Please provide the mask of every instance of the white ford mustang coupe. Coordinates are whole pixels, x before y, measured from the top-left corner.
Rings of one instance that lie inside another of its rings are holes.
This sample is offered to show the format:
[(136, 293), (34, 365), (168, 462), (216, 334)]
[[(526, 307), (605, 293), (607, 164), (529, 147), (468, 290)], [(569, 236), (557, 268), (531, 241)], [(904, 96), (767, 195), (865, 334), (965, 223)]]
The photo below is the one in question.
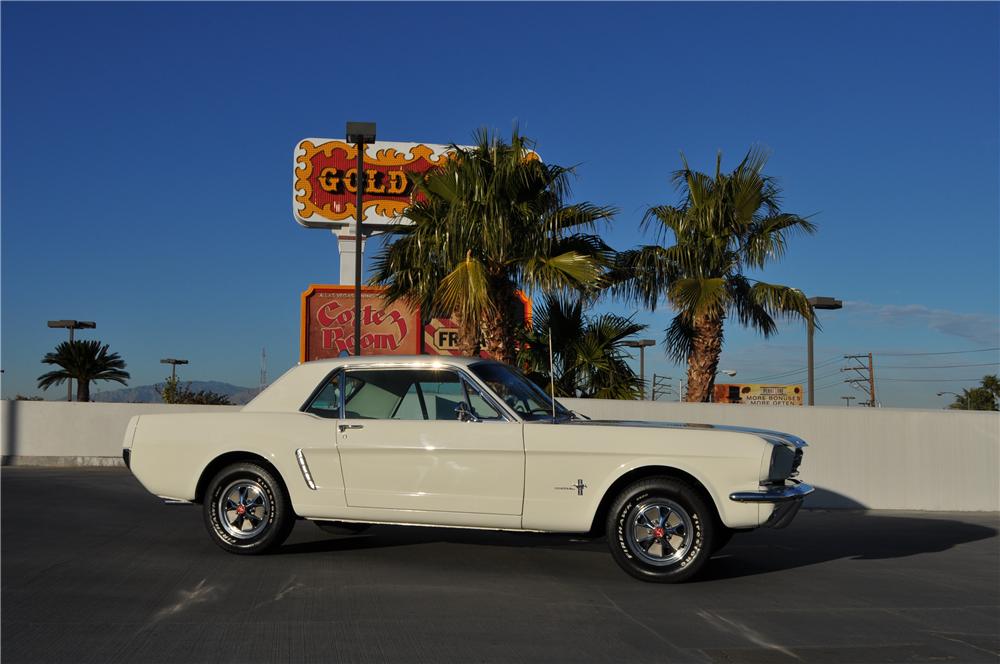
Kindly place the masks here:
[(315, 521), (324, 529), (361, 530), (368, 524), (397, 524), (530, 531), (606, 534), (614, 558), (627, 573), (645, 581), (676, 582), (691, 578), (735, 532), (761, 526), (782, 527), (790, 523), (811, 487), (795, 479), (805, 443), (797, 437), (771, 431), (693, 424), (588, 420), (564, 408), (516, 370), (501, 363), (474, 358), (348, 357), (295, 366), (239, 411), (138, 416), (129, 421), (122, 456), (134, 475), (150, 492), (165, 499), (202, 504), (207, 531), (218, 545), (231, 553), (254, 554), (277, 548), (288, 536), (297, 517)]

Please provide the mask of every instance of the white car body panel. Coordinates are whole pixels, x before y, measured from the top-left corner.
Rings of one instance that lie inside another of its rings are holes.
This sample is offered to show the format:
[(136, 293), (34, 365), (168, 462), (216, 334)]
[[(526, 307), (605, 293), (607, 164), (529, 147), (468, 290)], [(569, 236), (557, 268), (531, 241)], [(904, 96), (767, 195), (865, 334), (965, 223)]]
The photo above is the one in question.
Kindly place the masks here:
[[(623, 422), (521, 421), (511, 410), (508, 421), (385, 420), (324, 418), (302, 410), (320, 384), (341, 367), (449, 368), (477, 381), (466, 367), (481, 360), (477, 358), (368, 357), (318, 361), (295, 366), (239, 412), (139, 416), (129, 423), (124, 443), (133, 475), (152, 493), (164, 498), (194, 501), (208, 467), (223, 455), (252, 454), (269, 462), (280, 475), (297, 516), (314, 519), (566, 532), (588, 532), (608, 490), (627, 473), (652, 467), (689, 476), (706, 490), (726, 527), (751, 528), (763, 524), (774, 510), (770, 503), (730, 500), (732, 492), (758, 491), (768, 472), (772, 448), (778, 444), (804, 446), (797, 438), (780, 433), (698, 425)], [(477, 387), (496, 398), (481, 381)]]

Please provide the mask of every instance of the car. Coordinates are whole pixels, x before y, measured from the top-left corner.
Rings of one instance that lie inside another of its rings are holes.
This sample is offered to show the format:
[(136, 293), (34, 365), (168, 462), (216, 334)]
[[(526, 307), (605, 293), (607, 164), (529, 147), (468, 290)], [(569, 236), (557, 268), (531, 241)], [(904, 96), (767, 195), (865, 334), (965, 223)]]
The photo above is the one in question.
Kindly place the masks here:
[(145, 489), (167, 501), (200, 504), (208, 534), (223, 549), (234, 554), (258, 554), (280, 547), (298, 518), (314, 521), (324, 529), (342, 533), (357, 532), (374, 523), (606, 535), (613, 558), (630, 575), (649, 582), (681, 582), (696, 575), (733, 534), (753, 528), (788, 526), (812, 487), (796, 479), (806, 443), (796, 436), (770, 431), (702, 424), (591, 420), (569, 410), (510, 365), (479, 358), (415, 356), (360, 356), (308, 362), (295, 366), (238, 411), (143, 415), (132, 418), (125, 433), (123, 455), (126, 464)]

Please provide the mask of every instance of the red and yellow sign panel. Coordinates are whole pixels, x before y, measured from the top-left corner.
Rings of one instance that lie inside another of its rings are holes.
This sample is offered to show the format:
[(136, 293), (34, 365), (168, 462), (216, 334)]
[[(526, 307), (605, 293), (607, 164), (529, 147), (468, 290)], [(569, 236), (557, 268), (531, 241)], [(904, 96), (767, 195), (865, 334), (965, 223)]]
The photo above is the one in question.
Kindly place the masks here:
[[(362, 355), (408, 355), (424, 353), (432, 355), (460, 355), (458, 325), (448, 318), (433, 318), (423, 326), (419, 309), (411, 307), (401, 300), (387, 305), (381, 288), (363, 286), (361, 304)], [(354, 352), (354, 286), (311, 285), (301, 296), (301, 315), (300, 362), (337, 357)], [(517, 299), (511, 302), (510, 307), (519, 316), (523, 314), (526, 325), (531, 325), (531, 302), (523, 293), (517, 292)]]
[[(355, 218), (357, 187), (357, 149), (355, 145), (331, 139), (306, 139), (299, 142), (295, 149), (293, 193), (293, 210), (297, 221), (303, 225), (335, 228), (344, 226)], [(366, 147), (363, 189), (364, 222), (382, 226), (399, 223), (398, 217), (413, 200), (421, 200), (415, 193), (407, 174), (420, 174), (444, 164), (449, 157), (448, 146), (408, 143), (377, 142)]]
[(803, 406), (803, 390), (801, 385), (738, 384), (715, 384), (713, 394), (713, 401), (719, 403), (737, 403), (749, 405)]
[[(313, 285), (302, 294), (302, 319), (300, 360), (304, 362), (313, 360), (337, 357), (344, 353), (354, 354), (354, 324), (355, 314), (353, 286)], [(386, 305), (381, 288), (362, 288), (361, 308), (362, 324), (361, 355), (410, 355), (421, 353), (421, 330), (419, 309), (410, 308), (404, 301)]]

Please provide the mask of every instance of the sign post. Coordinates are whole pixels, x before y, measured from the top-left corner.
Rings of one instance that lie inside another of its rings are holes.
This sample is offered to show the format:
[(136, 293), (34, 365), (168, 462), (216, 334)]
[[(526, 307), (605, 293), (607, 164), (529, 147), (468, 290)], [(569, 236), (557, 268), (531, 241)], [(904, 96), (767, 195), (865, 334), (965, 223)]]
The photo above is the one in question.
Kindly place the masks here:
[(376, 123), (360, 122), (348, 122), (346, 128), (346, 141), (355, 143), (357, 150), (357, 161), (355, 185), (356, 189), (355, 267), (354, 300), (355, 307), (354, 328), (354, 356), (361, 356), (361, 287), (363, 260), (363, 232), (362, 227), (364, 215), (363, 199), (365, 186), (364, 164), (365, 144), (376, 142)]

